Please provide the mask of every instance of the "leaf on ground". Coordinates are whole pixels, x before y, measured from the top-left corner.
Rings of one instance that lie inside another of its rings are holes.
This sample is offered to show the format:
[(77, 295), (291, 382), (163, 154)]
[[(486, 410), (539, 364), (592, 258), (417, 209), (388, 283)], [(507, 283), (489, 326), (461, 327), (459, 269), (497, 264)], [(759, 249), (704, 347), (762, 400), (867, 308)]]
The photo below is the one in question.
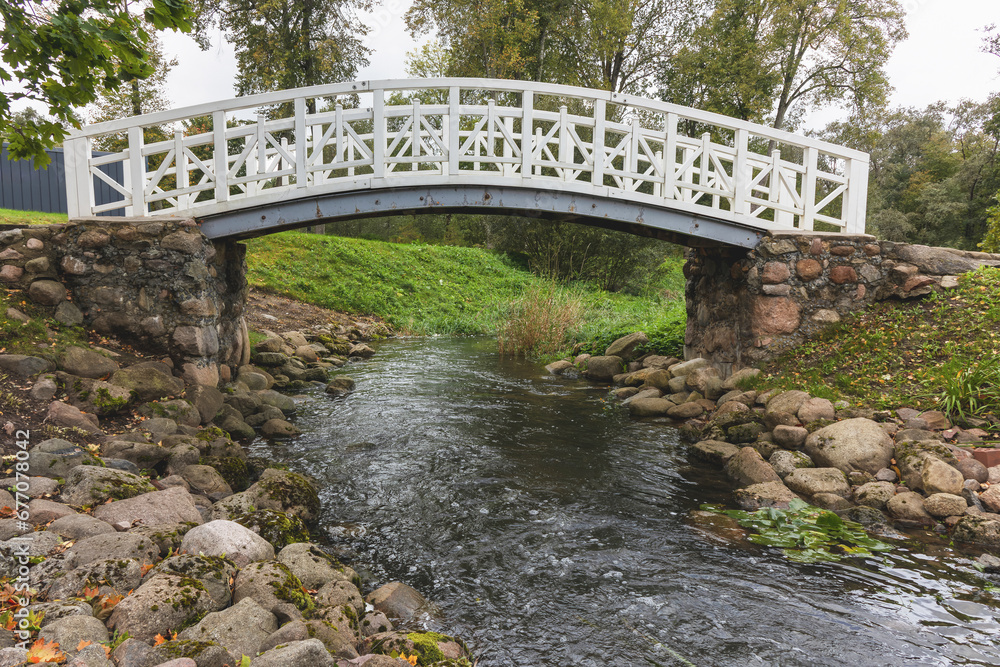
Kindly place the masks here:
[(59, 650), (59, 643), (52, 641), (48, 641), (38, 638), (28, 651), (27, 656), (27, 663), (34, 664), (45, 662), (62, 662), (66, 659), (66, 655)]

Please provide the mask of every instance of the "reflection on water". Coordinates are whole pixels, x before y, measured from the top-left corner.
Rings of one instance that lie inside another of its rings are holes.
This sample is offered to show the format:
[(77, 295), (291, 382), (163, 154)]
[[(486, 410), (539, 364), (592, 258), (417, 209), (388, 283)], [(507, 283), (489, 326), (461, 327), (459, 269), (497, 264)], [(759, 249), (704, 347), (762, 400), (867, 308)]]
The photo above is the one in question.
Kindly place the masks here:
[(443, 608), (437, 629), (464, 637), (483, 666), (779, 665), (783, 666), (1000, 665), (998, 608), (985, 580), (945, 544), (933, 548), (912, 544), (878, 560), (805, 566), (785, 561), (780, 553), (747, 543), (727, 544), (686, 524), (688, 512), (706, 502), (727, 502), (728, 495), (718, 473), (690, 464), (673, 430), (661, 424), (633, 422), (605, 398), (606, 391), (586, 383), (544, 376), (535, 364), (498, 359), (487, 341), (446, 339), (388, 341), (372, 360), (347, 367), (359, 386), (347, 399), (332, 400), (317, 391), (296, 424), (307, 433), (289, 444), (255, 444), (256, 452), (283, 460), (322, 481), (323, 519), (333, 544), (355, 555), (379, 584), (396, 579), (409, 583)]

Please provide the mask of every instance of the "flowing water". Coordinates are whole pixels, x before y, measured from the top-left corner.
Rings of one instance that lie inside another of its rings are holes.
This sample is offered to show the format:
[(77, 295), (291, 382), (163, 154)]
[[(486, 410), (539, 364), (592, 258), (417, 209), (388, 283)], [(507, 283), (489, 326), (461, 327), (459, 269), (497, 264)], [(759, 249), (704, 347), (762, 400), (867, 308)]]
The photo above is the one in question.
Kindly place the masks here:
[(729, 543), (691, 526), (688, 515), (702, 503), (729, 500), (721, 473), (689, 462), (675, 430), (663, 424), (631, 421), (621, 408), (606, 400), (606, 390), (582, 381), (546, 377), (536, 364), (498, 358), (489, 340), (417, 339), (386, 342), (375, 358), (346, 368), (359, 384), (351, 396), (333, 401), (320, 392), (305, 402), (297, 424), (306, 434), (285, 445), (256, 444), (256, 452), (283, 460), (322, 482), (323, 524), (334, 545), (354, 555), (378, 584), (397, 579), (414, 586), (442, 608), (434, 629), (461, 636), (470, 644), (482, 667), (517, 666), (778, 665), (783, 666), (1000, 665), (1000, 607), (994, 602), (991, 585), (948, 545), (907, 542), (884, 559), (806, 566), (787, 561), (778, 551), (741, 542)]

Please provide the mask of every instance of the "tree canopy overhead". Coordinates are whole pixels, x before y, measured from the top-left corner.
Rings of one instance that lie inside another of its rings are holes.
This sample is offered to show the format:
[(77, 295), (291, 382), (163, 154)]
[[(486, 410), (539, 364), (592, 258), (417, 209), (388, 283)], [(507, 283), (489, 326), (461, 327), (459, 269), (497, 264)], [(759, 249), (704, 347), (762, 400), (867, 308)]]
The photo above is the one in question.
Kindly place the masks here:
[[(36, 166), (44, 166), (50, 161), (44, 149), (63, 141), (67, 126), (80, 126), (75, 110), (95, 101), (102, 91), (115, 90), (124, 83), (150, 76), (154, 71), (147, 59), (153, 32), (165, 29), (190, 31), (191, 10), (187, 0), (150, 0), (141, 4), (127, 0), (32, 0), (22, 1), (0, 0), (1, 38), (4, 46), (0, 62), (0, 81), (4, 88), (0, 101), (0, 138), (9, 143), (9, 152), (13, 158), (34, 158)], [(23, 100), (43, 103), (52, 119), (13, 114), (11, 104)]]
[[(208, 28), (219, 26), (236, 50), (237, 72), (235, 86), (238, 96), (354, 79), (359, 68), (367, 65), (369, 49), (361, 43), (368, 29), (354, 14), (355, 9), (368, 9), (372, 3), (365, 0), (195, 0), (198, 18), (196, 38), (203, 49), (209, 47)], [(310, 111), (315, 111), (314, 103), (310, 100)]]

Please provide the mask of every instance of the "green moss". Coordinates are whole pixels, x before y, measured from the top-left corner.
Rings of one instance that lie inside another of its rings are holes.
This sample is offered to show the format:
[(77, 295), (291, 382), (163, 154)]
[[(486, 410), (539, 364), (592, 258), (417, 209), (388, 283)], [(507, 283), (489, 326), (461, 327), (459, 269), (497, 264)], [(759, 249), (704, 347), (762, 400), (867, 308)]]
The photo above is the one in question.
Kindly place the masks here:
[(418, 665), (430, 665), (446, 659), (438, 644), (438, 642), (449, 642), (454, 641), (451, 637), (433, 632), (428, 632), (424, 633), (408, 633), (405, 638), (412, 643), (418, 655)]
[(290, 544), (310, 541), (310, 533), (300, 518), (296, 516), (273, 510), (258, 510), (237, 517), (232, 520), (257, 533), (264, 539), (269, 542), (278, 550)]
[(273, 461), (264, 457), (250, 456), (245, 461), (252, 481), (257, 481), (266, 469), (288, 470), (288, 466), (284, 464)]
[(172, 640), (162, 644), (155, 649), (159, 655), (163, 656), (171, 660), (181, 658), (186, 658), (195, 659), (203, 653), (208, 648), (216, 645), (215, 643), (192, 640)]
[(104, 412), (110, 414), (119, 412), (129, 405), (129, 400), (125, 398), (113, 397), (107, 388), (100, 386), (97, 390), (97, 396), (93, 401), (94, 405)]
[(311, 515), (317, 515), (320, 509), (320, 501), (314, 486), (304, 477), (296, 473), (287, 472), (281, 476), (261, 481), (257, 484), (265, 491), (270, 498), (279, 502), (284, 507), (293, 507), (297, 506), (306, 508)]
[(281, 580), (275, 580), (268, 583), (274, 590), (275, 596), (280, 600), (294, 604), (301, 611), (306, 612), (315, 608), (315, 604), (310, 596), (304, 592), (304, 588), (301, 582), (291, 571), (288, 567), (280, 563), (273, 563), (281, 571), (285, 577)]
[(208, 442), (214, 441), (215, 439), (227, 437), (225, 432), (217, 426), (211, 426), (203, 429), (197, 434), (196, 439)]

